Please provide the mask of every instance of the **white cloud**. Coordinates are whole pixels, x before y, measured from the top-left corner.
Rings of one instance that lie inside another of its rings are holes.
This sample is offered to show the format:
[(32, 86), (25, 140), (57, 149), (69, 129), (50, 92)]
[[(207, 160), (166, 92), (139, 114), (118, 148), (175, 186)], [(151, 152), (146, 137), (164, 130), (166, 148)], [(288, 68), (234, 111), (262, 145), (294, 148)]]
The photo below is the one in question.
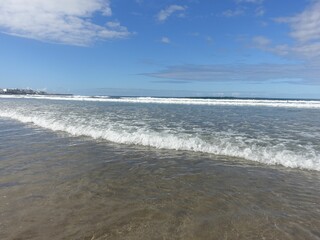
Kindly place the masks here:
[(252, 38), (252, 47), (258, 48), (262, 50), (271, 52), (284, 57), (297, 57), (301, 59), (312, 61), (316, 61), (320, 59), (320, 42), (311, 43), (305, 44), (296, 44), (291, 46), (287, 44), (283, 44), (273, 45), (271, 40), (265, 37), (261, 36), (257, 36)]
[(161, 42), (165, 44), (169, 44), (171, 42), (169, 38), (167, 37), (162, 37), (161, 40)]
[(159, 22), (163, 22), (167, 20), (170, 16), (176, 12), (184, 12), (187, 8), (188, 7), (177, 5), (171, 5), (166, 8), (162, 10), (158, 13), (156, 17)]
[(316, 43), (303, 44), (299, 44), (292, 47), (287, 47), (288, 54), (294, 54), (300, 56), (301, 56), (310, 60), (314, 59), (312, 60), (320, 59), (320, 42), (314, 42)]
[(293, 39), (293, 43), (289, 44), (272, 44), (271, 40), (263, 36), (256, 36), (251, 39), (251, 46), (258, 48), (262, 50), (271, 52), (281, 56), (306, 61), (308, 65), (315, 62), (319, 63), (320, 61), (320, 0), (311, 2), (313, 3), (299, 14), (292, 17), (284, 17), (276, 18), (275, 21), (281, 23), (289, 24), (291, 30), (289, 34)]
[(232, 10), (231, 9), (224, 11), (222, 14), (223, 16), (228, 17), (233, 17), (245, 15), (243, 14), (245, 13), (243, 9), (238, 9)]
[(103, 16), (110, 17), (112, 13), (109, 0), (0, 0), (0, 31), (7, 34), (49, 42), (73, 45), (86, 46), (97, 40), (101, 40), (127, 37), (130, 34), (126, 27), (122, 26), (117, 22), (109, 22), (105, 25), (100, 25), (96, 24), (92, 21), (93, 15), (99, 13)]
[(320, 59), (320, 0), (311, 2), (313, 3), (298, 15), (291, 17), (283, 17), (275, 19), (277, 22), (289, 24), (291, 30), (290, 35), (296, 42), (292, 45), (283, 45), (275, 46), (272, 50), (277, 53), (281, 55), (294, 55), (302, 57), (308, 59)]
[(301, 13), (295, 16), (291, 17), (280, 18), (276, 19), (276, 21), (281, 22), (288, 23), (292, 29), (291, 36), (297, 40), (301, 42), (305, 42), (315, 40), (320, 40), (320, 2), (319, 0), (314, 2), (314, 3)]

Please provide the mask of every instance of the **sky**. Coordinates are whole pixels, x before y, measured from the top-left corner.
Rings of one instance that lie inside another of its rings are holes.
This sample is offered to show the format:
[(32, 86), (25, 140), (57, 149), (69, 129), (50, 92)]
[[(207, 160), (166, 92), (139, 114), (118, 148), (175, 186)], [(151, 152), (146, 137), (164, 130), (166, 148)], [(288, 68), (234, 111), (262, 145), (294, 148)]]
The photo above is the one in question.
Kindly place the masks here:
[(289, 98), (320, 98), (320, 0), (149, 0), (0, 0), (0, 88), (29, 88), (58, 93), (69, 93), (91, 95), (181, 96), (262, 97)]

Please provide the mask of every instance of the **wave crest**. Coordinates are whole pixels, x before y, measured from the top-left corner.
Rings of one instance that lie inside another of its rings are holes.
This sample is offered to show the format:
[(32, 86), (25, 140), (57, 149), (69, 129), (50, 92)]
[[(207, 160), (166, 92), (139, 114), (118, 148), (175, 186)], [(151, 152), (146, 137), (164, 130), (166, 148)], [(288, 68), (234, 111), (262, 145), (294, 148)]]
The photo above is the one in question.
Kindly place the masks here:
[(270, 107), (293, 108), (320, 109), (320, 101), (302, 100), (277, 100), (243, 99), (209, 99), (201, 98), (197, 99), (191, 98), (167, 98), (145, 97), (128, 97), (114, 98), (106, 96), (96, 96), (92, 97), (88, 96), (58, 96), (26, 95), (0, 95), (0, 98), (11, 98), (34, 99), (56, 100), (73, 101), (103, 102), (143, 103), (164, 104), (171, 104), (194, 105), (209, 105), (213, 106), (217, 105), (228, 106), (259, 106)]
[(314, 170), (320, 171), (320, 156), (312, 149), (305, 153), (297, 153), (286, 149), (282, 146), (277, 145), (275, 146), (270, 145), (262, 146), (255, 143), (247, 143), (241, 139), (233, 138), (230, 136), (217, 136), (209, 140), (205, 140), (198, 136), (184, 133), (175, 134), (166, 132), (160, 132), (144, 128), (136, 129), (131, 129), (126, 126), (116, 126), (110, 123), (106, 126), (99, 126), (99, 125), (81, 122), (74, 122), (70, 119), (63, 119), (47, 118), (44, 116), (28, 116), (12, 111), (1, 111), (0, 116), (17, 120), (24, 123), (31, 123), (43, 128), (49, 129), (53, 131), (63, 131), (75, 136), (87, 136), (96, 139), (102, 139), (113, 142), (123, 144), (131, 144), (154, 147), (161, 149), (186, 150), (190, 151), (210, 153), (218, 155), (223, 155), (241, 158), (271, 165), (282, 165), (286, 167)]

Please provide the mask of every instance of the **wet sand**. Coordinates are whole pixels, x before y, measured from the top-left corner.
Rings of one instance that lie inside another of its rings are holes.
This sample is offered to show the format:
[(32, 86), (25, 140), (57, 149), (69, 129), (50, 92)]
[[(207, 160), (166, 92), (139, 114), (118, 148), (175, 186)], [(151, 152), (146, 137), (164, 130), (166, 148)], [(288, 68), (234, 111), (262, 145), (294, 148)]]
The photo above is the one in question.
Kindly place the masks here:
[(122, 145), (80, 137), (72, 137), (61, 132), (57, 133), (8, 120), (0, 120), (0, 239), (320, 239), (320, 172), (285, 168), (280, 166), (269, 166), (235, 158), (183, 151), (161, 150), (145, 147)]

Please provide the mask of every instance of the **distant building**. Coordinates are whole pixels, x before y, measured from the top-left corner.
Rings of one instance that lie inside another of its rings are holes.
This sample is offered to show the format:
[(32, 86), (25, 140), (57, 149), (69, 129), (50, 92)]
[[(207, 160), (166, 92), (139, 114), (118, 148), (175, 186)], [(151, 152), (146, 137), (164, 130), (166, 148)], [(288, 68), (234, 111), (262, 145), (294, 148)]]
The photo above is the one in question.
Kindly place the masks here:
[(4, 94), (21, 95), (46, 95), (47, 93), (43, 91), (39, 91), (30, 89), (17, 89), (19, 88), (13, 89), (8, 89), (4, 88), (6, 89), (0, 89), (0, 94)]

